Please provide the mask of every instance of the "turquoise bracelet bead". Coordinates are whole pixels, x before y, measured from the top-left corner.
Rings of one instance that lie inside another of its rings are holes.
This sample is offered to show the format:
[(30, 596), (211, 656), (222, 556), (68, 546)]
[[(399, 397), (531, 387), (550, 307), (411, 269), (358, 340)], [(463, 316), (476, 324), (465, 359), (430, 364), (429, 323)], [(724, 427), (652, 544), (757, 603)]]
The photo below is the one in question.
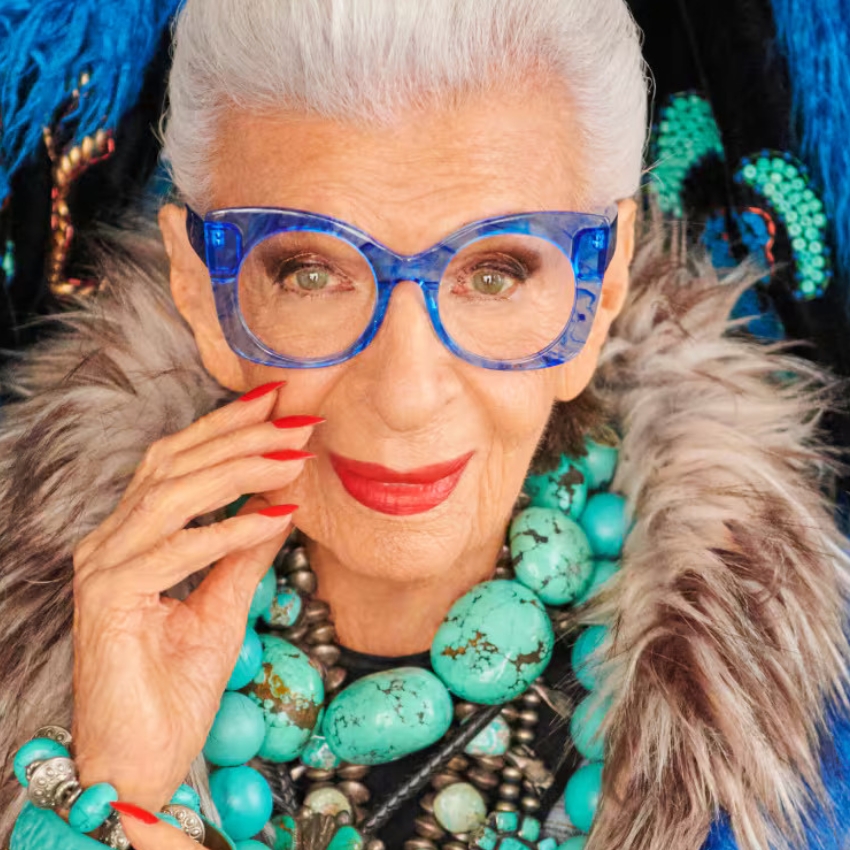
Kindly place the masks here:
[(263, 620), (270, 626), (282, 629), (295, 625), (301, 613), (303, 605), (300, 594), (292, 588), (284, 588), (275, 595), (266, 611), (261, 615)]
[(326, 770), (332, 770), (339, 766), (342, 760), (333, 752), (327, 742), (326, 738), (320, 734), (314, 734), (310, 739), (300, 756), (301, 762), (306, 766), (313, 769)]
[(556, 510), (576, 520), (585, 508), (588, 492), (588, 488), (585, 471), (580, 463), (566, 455), (562, 455), (556, 468), (550, 472), (527, 476), (523, 489), (528, 494), (532, 506)]
[(324, 689), (321, 676), (305, 654), (287, 641), (272, 635), (261, 635), (263, 647), (263, 667), (245, 693), (263, 709), (267, 731), (258, 755), (275, 762), (285, 762), (296, 758), (307, 744), (317, 724), (324, 700)]
[(9, 845), (10, 850), (104, 850), (103, 844), (71, 828), (69, 824), (53, 811), (49, 809), (40, 809), (26, 802), (13, 827)]
[(41, 761), (59, 757), (70, 758), (70, 754), (67, 748), (58, 742), (48, 738), (35, 738), (24, 744), (17, 752), (13, 761), (13, 771), (20, 784), (27, 788), (28, 782), (26, 774), (27, 767), (36, 761)]
[(576, 605), (583, 604), (593, 598), (608, 582), (619, 570), (620, 567), (619, 562), (611, 560), (601, 560), (596, 562), (592, 571), (591, 578), (589, 583), (582, 593), (578, 595), (574, 601)]
[(573, 836), (559, 846), (556, 850), (584, 850), (587, 842), (587, 836)]
[(521, 512), (512, 522), (509, 537), (512, 560), (517, 580), (530, 589), (547, 605), (560, 606), (570, 602), (583, 591), (590, 581), (593, 567), (593, 555), (586, 535), (579, 525), (556, 510), (532, 507)]
[(226, 686), (227, 690), (240, 690), (251, 682), (260, 671), (262, 662), (262, 643), (254, 628), (248, 626), (234, 669)]
[(170, 804), (184, 806), (189, 808), (200, 814), (201, 810), (200, 798), (196, 790), (187, 784), (181, 784), (170, 799)]
[(540, 841), (537, 845), (537, 850), (558, 850), (558, 843), (556, 839), (549, 837)]
[(455, 602), (435, 636), (431, 650), (432, 667), (448, 689), (462, 698), (474, 703), (491, 704), (506, 702), (524, 693), (546, 668), (551, 658), (554, 642), (554, 635), (549, 617), (539, 598), (519, 581), (497, 581), (481, 583)]
[(604, 736), (600, 731), (606, 715), (610, 707), (610, 700), (601, 700), (595, 694), (590, 694), (581, 701), (576, 708), (570, 720), (570, 735), (579, 753), (590, 761), (601, 761), (604, 755)]
[(235, 846), (236, 850), (268, 850), (268, 845), (252, 839), (248, 839), (236, 842)]
[(495, 820), (495, 825), (498, 832), (503, 833), (513, 833), (517, 831), (519, 827), (519, 815), (515, 812), (497, 812)]
[(270, 567), (260, 582), (253, 596), (249, 612), (249, 621), (252, 622), (263, 615), (269, 608), (275, 596), (277, 589), (277, 581), (275, 572), (273, 567)]
[(335, 697), (328, 708), (322, 726), (322, 733), (331, 749), (340, 759), (357, 764), (370, 765), (387, 763), (427, 747), (439, 740), (450, 728), (453, 715), (452, 700), (445, 686), (430, 671), (410, 667), (393, 669), (368, 675), (351, 684)]
[(578, 681), (588, 690), (594, 690), (598, 684), (599, 668), (599, 658), (596, 653), (608, 639), (609, 631), (605, 626), (590, 626), (581, 632), (573, 646), (571, 654), (571, 665)]
[(598, 493), (589, 499), (580, 522), (595, 556), (601, 559), (615, 559), (620, 556), (627, 531), (626, 503), (623, 497), (613, 493)]
[(519, 837), (528, 841), (535, 842), (539, 839), (541, 831), (541, 823), (534, 817), (527, 816), (523, 818), (518, 834)]
[(588, 487), (592, 490), (596, 490), (608, 485), (613, 479), (617, 464), (618, 456), (618, 449), (614, 446), (605, 445), (588, 439), (585, 442), (586, 455), (581, 459), (581, 464), (586, 474)]
[(512, 731), (509, 722), (500, 714), (495, 717), (466, 747), (464, 751), (467, 755), (482, 756), (501, 756), (506, 753), (511, 743)]
[(256, 703), (242, 693), (232, 692), (225, 692), (203, 749), (204, 755), (213, 765), (224, 767), (243, 764), (258, 754), (263, 743), (266, 732), (263, 710)]
[(353, 826), (345, 825), (340, 827), (334, 835), (327, 847), (327, 850), (362, 850), (364, 843), (362, 835)]
[(484, 824), (487, 817), (487, 805), (480, 791), (469, 783), (463, 782), (458, 782), (445, 787), (438, 792), (433, 802), (433, 816), (444, 830), (454, 834), (468, 833)]
[(210, 790), (213, 801), (221, 817), (223, 830), (235, 841), (250, 838), (261, 831), (272, 814), (273, 800), (270, 787), (262, 775), (251, 767), (243, 766), (221, 768), (213, 773), (210, 779)]
[(575, 827), (585, 833), (589, 832), (596, 812), (601, 794), (602, 780), (602, 762), (593, 762), (582, 767), (570, 777), (565, 790), (565, 805), (566, 813)]
[(110, 804), (118, 800), (118, 792), (110, 783), (97, 783), (83, 790), (70, 809), (68, 820), (70, 826), (77, 831), (83, 833), (92, 832), (100, 827), (113, 811)]

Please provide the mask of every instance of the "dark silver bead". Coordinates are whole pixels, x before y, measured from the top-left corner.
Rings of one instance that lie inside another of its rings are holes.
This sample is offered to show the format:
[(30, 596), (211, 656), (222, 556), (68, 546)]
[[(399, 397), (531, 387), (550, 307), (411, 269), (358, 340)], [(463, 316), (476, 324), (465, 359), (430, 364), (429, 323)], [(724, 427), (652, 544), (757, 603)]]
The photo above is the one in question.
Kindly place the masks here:
[(300, 623), (284, 631), (284, 634), (286, 638), (290, 643), (297, 644), (301, 643), (306, 636), (308, 631), (308, 626), (304, 623)]
[(456, 841), (450, 841), (442, 844), (442, 850), (468, 850), (469, 844), (464, 842)]
[(302, 593), (311, 594), (315, 593), (318, 583), (316, 575), (311, 570), (297, 570), (287, 575), (287, 581), (290, 586)]
[(72, 737), (71, 732), (62, 727), (54, 725), (48, 725), (39, 728), (32, 737), (35, 738), (48, 738), (57, 742), (67, 747), (72, 743)]
[(525, 795), (520, 802), (520, 806), (525, 813), (532, 814), (538, 812), (541, 806), (540, 800), (536, 797), (531, 795)]
[(495, 773), (478, 766), (474, 766), (467, 771), (466, 775), (468, 779), (473, 785), (482, 790), (489, 791), (499, 785), (500, 781), (499, 776)]
[(341, 653), (340, 648), (333, 644), (326, 643), (318, 645), (312, 646), (308, 648), (308, 655), (317, 661), (325, 668), (330, 668), (336, 665), (339, 660)]
[(512, 765), (506, 765), (502, 770), (502, 779), (506, 782), (517, 784), (523, 780), (524, 776), (522, 770)]
[(516, 721), (519, 715), (519, 709), (512, 704), (507, 704), (502, 708), (501, 714), (509, 723)]
[(284, 572), (288, 574), (297, 571), (310, 571), (310, 566), (308, 557), (305, 549), (299, 546), (291, 550), (284, 559), (282, 567)]
[(431, 777), (431, 786), (437, 791), (450, 785), (456, 784), (461, 781), (461, 777), (457, 773), (446, 771), (441, 771)]
[(301, 779), (305, 775), (308, 768), (303, 763), (299, 763), (292, 766), (289, 770), (290, 776), (293, 781), (297, 781)]
[(386, 846), (382, 840), (376, 838), (368, 839), (364, 846), (364, 850), (386, 850)]
[(432, 815), (425, 813), (416, 817), (414, 823), (417, 834), (422, 837), (435, 841), (439, 840), (446, 836), (445, 830), (440, 826)]
[(312, 598), (305, 603), (303, 616), (305, 623), (312, 624), (328, 621), (330, 617), (330, 608), (328, 604), (323, 601)]
[(356, 805), (362, 805), (368, 802), (371, 796), (369, 789), (362, 783), (355, 780), (343, 780), (337, 784), (338, 789), (344, 793), (349, 800)]
[(519, 785), (504, 783), (498, 787), (497, 793), (500, 799), (511, 801), (515, 801), (519, 799), (521, 793)]
[(116, 813), (108, 818), (105, 823), (101, 833), (101, 842), (116, 850), (130, 850), (131, 845), (125, 834), (120, 822), (119, 817)]
[(172, 816), (176, 819), (187, 836), (198, 843), (203, 844), (206, 832), (204, 823), (199, 814), (190, 808), (182, 805), (168, 804), (162, 808), (161, 812)]
[(341, 779), (346, 780), (359, 780), (365, 777), (369, 771), (369, 765), (357, 765), (344, 763), (336, 769), (337, 776)]
[(539, 705), (542, 700), (535, 690), (527, 690), (522, 697), (522, 702), (527, 706), (535, 707)]
[(421, 808), (426, 812), (433, 815), (434, 807), (435, 794), (429, 792), (419, 799), (419, 803)]
[(520, 712), (519, 718), (519, 722), (526, 726), (536, 726), (540, 720), (537, 711), (529, 709)]
[(76, 767), (73, 760), (65, 757), (57, 757), (41, 761), (29, 776), (27, 791), (28, 799), (34, 806), (44, 809), (57, 809), (59, 804), (58, 793), (70, 780), (77, 781)]
[(56, 808), (68, 811), (81, 795), (83, 790), (79, 782), (75, 777), (58, 786), (55, 791)]
[(487, 770), (496, 772), (501, 771), (505, 764), (505, 758), (502, 756), (475, 756), (475, 761), (478, 766)]
[(522, 744), (530, 744), (535, 740), (536, 734), (534, 730), (526, 728), (521, 728), (513, 730), (513, 740)]
[(476, 705), (466, 702), (458, 702), (455, 707), (455, 717), (459, 720), (463, 720), (475, 713), (479, 709)]
[(426, 838), (420, 837), (416, 837), (406, 841), (403, 846), (403, 850), (438, 850), (437, 845), (432, 841)]
[(469, 759), (462, 755), (456, 755), (447, 763), (446, 768), (451, 771), (461, 773), (469, 767)]
[(518, 809), (517, 805), (514, 802), (502, 799), (501, 799), (496, 802), (494, 808), (496, 811), (511, 812), (516, 812)]
[(500, 580), (511, 579), (513, 576), (513, 570), (509, 566), (505, 565), (500, 565), (496, 567), (494, 574), (495, 579)]
[(336, 633), (334, 625), (328, 622), (313, 626), (308, 632), (306, 639), (307, 643), (313, 645), (332, 644), (336, 638)]
[(308, 779), (315, 783), (323, 783), (332, 780), (335, 776), (335, 769), (308, 768), (306, 775)]

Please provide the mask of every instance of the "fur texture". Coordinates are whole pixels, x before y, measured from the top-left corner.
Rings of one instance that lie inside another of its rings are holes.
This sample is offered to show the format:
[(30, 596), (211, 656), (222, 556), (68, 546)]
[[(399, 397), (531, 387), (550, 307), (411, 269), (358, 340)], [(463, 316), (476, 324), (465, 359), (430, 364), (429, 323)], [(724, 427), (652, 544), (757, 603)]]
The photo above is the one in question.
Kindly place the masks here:
[[(593, 392), (618, 419), (625, 434), (616, 487), (627, 496), (636, 517), (619, 577), (581, 619), (615, 623), (607, 677), (615, 702), (609, 720), (604, 797), (588, 850), (697, 850), (720, 809), (727, 810), (740, 848), (759, 850), (772, 841), (796, 846), (810, 802), (820, 795), (818, 741), (827, 702), (843, 699), (847, 650), (843, 630), (847, 595), (846, 562), (817, 487), (829, 465), (816, 440), (817, 419), (826, 399), (822, 377), (800, 361), (728, 334), (725, 319), (744, 279), (718, 282), (707, 267), (694, 267), (657, 227), (645, 239), (634, 266), (633, 291), (594, 380)], [(125, 235), (105, 267), (104, 294), (67, 319), (54, 339), (27, 353), (7, 377), (6, 389), (21, 400), (4, 406), (0, 437), (0, 726), (0, 842), (7, 839), (23, 795), (11, 773), (11, 755), (40, 724), (71, 720), (72, 551), (77, 541), (109, 515), (146, 447), (165, 434), (179, 430), (229, 396), (202, 370), (192, 336), (169, 300), (164, 256), (156, 237)]]

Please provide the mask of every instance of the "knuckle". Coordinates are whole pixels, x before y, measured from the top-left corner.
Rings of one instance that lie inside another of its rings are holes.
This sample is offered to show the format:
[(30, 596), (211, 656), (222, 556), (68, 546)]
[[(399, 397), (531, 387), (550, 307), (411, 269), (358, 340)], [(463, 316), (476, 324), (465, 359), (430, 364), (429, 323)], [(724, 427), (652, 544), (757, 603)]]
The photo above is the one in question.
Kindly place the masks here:
[(138, 473), (144, 478), (152, 478), (156, 480), (162, 480), (167, 477), (173, 461), (168, 438), (164, 438), (150, 445), (147, 449), (138, 468)]

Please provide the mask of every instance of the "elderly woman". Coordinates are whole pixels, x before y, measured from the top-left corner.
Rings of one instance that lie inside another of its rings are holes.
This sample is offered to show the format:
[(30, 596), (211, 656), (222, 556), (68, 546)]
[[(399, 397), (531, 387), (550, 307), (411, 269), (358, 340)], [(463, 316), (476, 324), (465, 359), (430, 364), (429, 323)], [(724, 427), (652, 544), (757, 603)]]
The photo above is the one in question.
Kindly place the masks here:
[(657, 229), (635, 235), (647, 88), (637, 32), (622, 0), (337, 0), (188, 0), (178, 20), (164, 145), (181, 202), (160, 210), (161, 241), (139, 225), (115, 237), (100, 295), (9, 374), (1, 437), (0, 626), (2, 651), (0, 837), (12, 850), (211, 847), (574, 850), (806, 847), (838, 848), (850, 825), (841, 772), (850, 764), (844, 627), (847, 563), (820, 493), (830, 470), (815, 440), (825, 383), (809, 366), (729, 332), (725, 319), (744, 278), (723, 282), (685, 262)]

